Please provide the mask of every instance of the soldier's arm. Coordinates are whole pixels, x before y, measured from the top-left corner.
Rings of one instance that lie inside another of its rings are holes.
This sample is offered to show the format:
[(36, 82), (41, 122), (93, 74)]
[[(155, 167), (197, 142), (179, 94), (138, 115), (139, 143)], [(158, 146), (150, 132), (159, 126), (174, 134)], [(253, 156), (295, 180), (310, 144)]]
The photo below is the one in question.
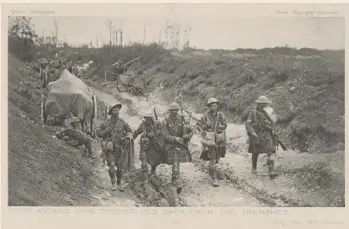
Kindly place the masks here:
[(206, 131), (211, 128), (212, 128), (211, 125), (206, 118), (205, 114), (204, 117), (203, 115), (200, 121), (201, 125), (203, 130)]
[(220, 112), (219, 115), (220, 113), (220, 122), (219, 126), (220, 124), (220, 129), (225, 130), (227, 127), (227, 123), (226, 118), (224, 114)]
[(167, 127), (167, 123), (165, 119), (162, 124), (162, 130), (164, 139), (165, 139), (170, 142), (175, 142), (175, 137), (170, 135), (170, 132), (169, 134)]
[(125, 130), (127, 133), (131, 133), (132, 135), (132, 129), (129, 124), (125, 122)]
[(109, 132), (109, 131), (106, 127), (106, 123), (102, 123), (99, 128), (99, 129), (96, 130), (96, 135), (101, 138), (106, 138), (108, 136)]
[(185, 128), (185, 134), (183, 135), (183, 139), (191, 140), (190, 139), (192, 138), (193, 134), (193, 129), (191, 127), (187, 126)]
[(256, 133), (252, 125), (253, 121), (254, 121), (253, 118), (253, 110), (249, 115), (246, 122), (245, 121), (245, 126), (248, 133), (252, 135), (256, 134)]
[(141, 123), (138, 128), (134, 131), (132, 135), (133, 135), (133, 139), (135, 139), (139, 136), (138, 135), (142, 133), (143, 131), (142, 127), (143, 123)]
[(65, 128), (64, 130), (56, 134), (56, 137), (59, 139), (61, 139), (66, 136), (67, 131)]

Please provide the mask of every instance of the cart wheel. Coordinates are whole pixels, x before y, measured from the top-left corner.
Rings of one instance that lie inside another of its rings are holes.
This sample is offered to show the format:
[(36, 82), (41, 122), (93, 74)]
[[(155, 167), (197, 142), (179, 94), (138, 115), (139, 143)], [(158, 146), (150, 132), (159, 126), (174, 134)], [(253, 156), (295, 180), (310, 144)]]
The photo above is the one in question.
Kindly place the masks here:
[(134, 87), (134, 79), (137, 78), (141, 78), (143, 82), (143, 86), (145, 86), (145, 81), (143, 77), (139, 75), (134, 75), (136, 76), (132, 76), (128, 81), (128, 83), (127, 87), (128, 87), (127, 91), (131, 93), (135, 96), (138, 96), (139, 89), (136, 87)]
[[(126, 84), (123, 82), (121, 82), (120, 77), (122, 75), (119, 75), (116, 81), (117, 81), (117, 86), (116, 86), (118, 91), (121, 92), (126, 92), (128, 88), (128, 84), (126, 82)], [(128, 76), (127, 74), (123, 74), (123, 75), (127, 75)]]

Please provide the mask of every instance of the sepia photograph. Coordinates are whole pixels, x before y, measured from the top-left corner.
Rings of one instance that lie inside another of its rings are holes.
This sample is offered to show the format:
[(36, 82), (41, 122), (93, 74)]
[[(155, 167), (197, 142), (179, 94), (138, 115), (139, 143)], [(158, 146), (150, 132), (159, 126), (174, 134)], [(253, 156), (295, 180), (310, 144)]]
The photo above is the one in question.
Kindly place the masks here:
[(285, 18), (282, 10), (270, 16), (222, 14), (214, 13), (200, 14), (200, 3), (191, 7), (178, 4), (157, 4), (153, 7), (143, 7), (139, 16), (128, 3), (123, 5), (131, 9), (121, 16), (115, 15), (83, 16), (37, 15), (23, 16), (13, 15), (8, 17), (7, 52), (8, 86), (8, 206), (169, 207), (345, 207), (345, 17), (322, 17), (317, 14), (305, 17), (291, 13)]

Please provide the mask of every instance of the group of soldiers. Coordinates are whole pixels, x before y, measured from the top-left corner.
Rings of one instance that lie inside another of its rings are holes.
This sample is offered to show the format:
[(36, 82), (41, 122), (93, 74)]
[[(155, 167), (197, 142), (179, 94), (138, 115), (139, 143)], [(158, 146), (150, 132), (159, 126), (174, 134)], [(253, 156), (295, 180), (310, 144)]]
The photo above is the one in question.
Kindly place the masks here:
[[(189, 142), (191, 141), (194, 131), (194, 127), (190, 126), (190, 121), (186, 120), (183, 115), (178, 114), (181, 106), (175, 102), (170, 104), (168, 108), (169, 114), (162, 122), (157, 119), (156, 112), (154, 117), (153, 112), (148, 112), (143, 114), (144, 120), (137, 129), (133, 131), (128, 123), (123, 119), (118, 116), (123, 104), (115, 104), (109, 110), (110, 118), (103, 122), (96, 131), (96, 135), (107, 143), (103, 147), (104, 154), (109, 168), (108, 172), (111, 180), (112, 190), (124, 191), (122, 182), (125, 169), (123, 162), (125, 150), (124, 145), (129, 143), (141, 135), (140, 144), (140, 152), (141, 168), (145, 184), (149, 178), (148, 164), (151, 168), (150, 176), (155, 175), (157, 167), (161, 164), (172, 165), (172, 183), (177, 189), (178, 193), (183, 189), (179, 181), (180, 175), (180, 164), (185, 163), (192, 162), (192, 157), (189, 148)], [(217, 178), (219, 160), (225, 157), (226, 153), (227, 136), (226, 135), (227, 121), (225, 115), (219, 109), (220, 102), (214, 98), (210, 98), (207, 102), (208, 109), (195, 126), (201, 131), (202, 143), (202, 150), (200, 158), (205, 161), (209, 161), (209, 172), (213, 186), (218, 188), (219, 184)], [(267, 162), (270, 178), (274, 178), (277, 174), (274, 170), (274, 156), (276, 152), (276, 144), (274, 140), (275, 124), (264, 110), (271, 102), (264, 96), (260, 96), (255, 102), (257, 107), (251, 111), (246, 122), (246, 128), (249, 139), (249, 148), (248, 152), (252, 154), (252, 173), (257, 174), (257, 162), (259, 154), (267, 154), (268, 157)], [(79, 120), (72, 120), (73, 128), (60, 133), (59, 137), (67, 135), (78, 141), (79, 145), (85, 145), (88, 152), (87, 156), (94, 158), (89, 137), (78, 131), (75, 125)]]

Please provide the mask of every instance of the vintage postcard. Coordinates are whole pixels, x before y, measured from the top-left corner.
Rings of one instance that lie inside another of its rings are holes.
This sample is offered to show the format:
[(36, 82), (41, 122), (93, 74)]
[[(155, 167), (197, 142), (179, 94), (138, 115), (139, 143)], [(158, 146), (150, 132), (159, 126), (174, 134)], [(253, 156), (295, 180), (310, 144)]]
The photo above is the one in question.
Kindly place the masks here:
[(3, 228), (58, 228), (97, 227), (113, 225), (119, 228), (140, 228), (214, 227), (227, 228), (257, 226), (283, 228), (346, 228), (345, 161), (345, 62), (349, 8), (347, 4), (294, 4), (182, 3), (34, 4), (8, 4), (2, 4), (2, 65), (2, 96), (2, 218)]

